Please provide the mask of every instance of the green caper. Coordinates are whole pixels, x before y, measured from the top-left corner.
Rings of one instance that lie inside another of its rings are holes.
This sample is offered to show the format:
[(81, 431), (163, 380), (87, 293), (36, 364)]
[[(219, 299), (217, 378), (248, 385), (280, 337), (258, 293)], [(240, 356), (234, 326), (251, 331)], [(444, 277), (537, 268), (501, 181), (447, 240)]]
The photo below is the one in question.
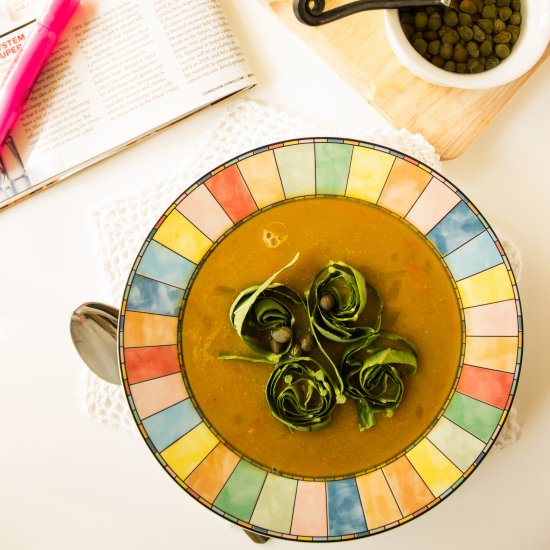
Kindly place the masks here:
[(440, 56), (445, 60), (450, 60), (453, 56), (454, 52), (454, 48), (452, 44), (448, 43), (444, 43), (441, 47), (440, 52)]
[(501, 43), (500, 43), (495, 46), (494, 51), (497, 57), (501, 59), (501, 60), (506, 58), (511, 54), (510, 49), (508, 45)]
[(432, 30), (429, 30), (424, 32), (423, 37), (427, 42), (434, 40), (435, 40), (438, 38), (438, 34), (437, 32)]
[(441, 47), (441, 43), (440, 40), (432, 40), (428, 45), (428, 52), (432, 55), (438, 55)]
[(509, 6), (511, 2), (509, 1), (511, 0), (496, 0), (496, 4), (498, 7), (502, 7)]
[(472, 58), (468, 60), (467, 64), (467, 68), (468, 72), (473, 73), (478, 73), (482, 72), (484, 67), (483, 66), (481, 62), (478, 59)]
[(456, 70), (456, 64), (454, 60), (449, 60), (445, 62), (443, 66), (444, 69), (450, 72), (455, 72)]
[(422, 38), (418, 38), (413, 41), (413, 46), (415, 49), (420, 55), (424, 56), (428, 53), (427, 51), (427, 47), (428, 43)]
[(460, 38), (457, 31), (454, 29), (449, 29), (444, 33), (442, 34), (441, 39), (443, 43), (455, 44), (459, 42)]
[(521, 23), (521, 14), (518, 12), (514, 12), (510, 18), (508, 22), (513, 25), (520, 25)]
[(487, 35), (486, 34), (478, 25), (474, 25), (473, 28), (474, 40), (478, 41), (476, 42), (481, 42), (485, 40)]
[(444, 11), (443, 19), (446, 25), (450, 27), (456, 27), (458, 24), (458, 16), (457, 12), (451, 9)]
[(422, 11), (415, 13), (414, 19), (415, 25), (417, 29), (424, 29), (428, 24), (428, 16), (426, 12)]
[(459, 12), (458, 16), (459, 18), (459, 24), (465, 26), (472, 26), (473, 23), (471, 15), (467, 13)]
[(469, 14), (474, 14), (478, 12), (478, 8), (476, 4), (473, 0), (463, 0), (460, 2), (459, 9), (463, 12)]
[(414, 26), (409, 24), (405, 24), (407, 23), (403, 24), (402, 23), (402, 28), (407, 38), (411, 38), (415, 31)]
[(474, 33), (473, 29), (467, 26), (460, 26), (456, 29), (461, 39), (467, 42), (468, 41), (472, 39), (474, 35)]
[(271, 334), (272, 339), (277, 342), (283, 344), (288, 342), (292, 339), (293, 333), (291, 328), (287, 326), (280, 326), (272, 329)]
[(510, 4), (510, 5), (514, 11), (519, 11), (521, 7), (521, 0), (512, 0)]
[(471, 41), (466, 44), (466, 49), (471, 58), (478, 58), (479, 56), (479, 47), (476, 41)]
[(496, 19), (498, 15), (498, 9), (496, 6), (492, 5), (485, 5), (483, 8), (481, 15), (482, 15), (482, 18), (491, 19)]
[(456, 63), (456, 72), (461, 74), (466, 73), (467, 68), (466, 63), (463, 63), (460, 62)]
[(489, 34), (493, 32), (494, 24), (494, 20), (490, 19), (487, 19), (481, 18), (477, 21), (477, 25), (487, 34)]
[(442, 68), (445, 62), (445, 61), (440, 55), (436, 55), (438, 56), (434, 56), (431, 60), (431, 63), (435, 66), (439, 68)]
[(465, 62), (468, 58), (468, 53), (464, 45), (460, 43), (459, 43), (455, 45), (454, 54), (454, 60), (459, 63), (461, 62)]
[(502, 31), (506, 29), (506, 23), (500, 19), (496, 19), (494, 22), (494, 26), (493, 31), (495, 34)]
[(511, 42), (512, 36), (512, 34), (508, 31), (501, 31), (494, 36), (494, 40), (495, 44), (507, 44)]
[(503, 21), (508, 21), (512, 15), (512, 9), (508, 7), (503, 7), (498, 9), (499, 18)]
[(479, 49), (480, 55), (484, 57), (488, 57), (492, 52), (493, 50), (493, 46), (491, 41), (489, 40), (485, 40), (479, 45)]
[(491, 69), (497, 66), (500, 62), (500, 61), (497, 57), (493, 56), (489, 57), (488, 56), (485, 67), (487, 71), (488, 70)]
[(441, 28), (442, 22), (440, 13), (436, 12), (430, 15), (428, 22), (428, 28), (432, 30), (438, 30)]
[(325, 294), (320, 298), (319, 303), (320, 308), (324, 310), (325, 311), (331, 311), (334, 307), (336, 305), (336, 301), (333, 295), (329, 294)]
[(507, 27), (507, 31), (511, 33), (512, 37), (511, 42), (513, 45), (517, 40), (519, 36), (520, 29), (518, 26), (512, 25), (508, 25)]
[(283, 344), (282, 344), (278, 342), (273, 339), (269, 339), (269, 346), (272, 352), (276, 354), (280, 354), (282, 352), (283, 348)]

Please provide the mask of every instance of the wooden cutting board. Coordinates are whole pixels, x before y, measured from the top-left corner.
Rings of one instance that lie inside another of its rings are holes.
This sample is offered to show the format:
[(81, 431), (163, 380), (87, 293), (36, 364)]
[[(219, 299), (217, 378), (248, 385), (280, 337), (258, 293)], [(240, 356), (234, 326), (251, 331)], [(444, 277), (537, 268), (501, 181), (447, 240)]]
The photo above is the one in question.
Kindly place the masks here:
[(309, 27), (297, 21), (292, 10), (292, 0), (262, 0), (291, 30), (305, 41), (374, 107), (397, 127), (420, 133), (432, 144), (443, 159), (451, 159), (460, 155), (471, 144), (550, 53), (550, 46), (540, 61), (530, 72), (513, 82), (497, 88), (475, 91), (446, 88), (430, 84), (415, 76), (407, 69), (403, 67), (393, 53), (385, 32), (383, 12), (379, 11), (363, 12), (321, 27)]

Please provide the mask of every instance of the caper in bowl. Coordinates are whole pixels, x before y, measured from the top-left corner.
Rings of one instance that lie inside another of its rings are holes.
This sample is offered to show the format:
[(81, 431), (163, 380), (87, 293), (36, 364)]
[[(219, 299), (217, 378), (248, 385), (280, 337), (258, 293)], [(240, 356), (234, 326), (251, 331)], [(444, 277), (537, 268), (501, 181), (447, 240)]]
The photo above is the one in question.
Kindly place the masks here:
[(492, 88), (514, 80), (531, 68), (542, 55), (550, 39), (550, 14), (541, 0), (461, 0), (456, 3), (456, 9), (433, 7), (409, 8), (398, 10), (386, 10), (386, 29), (391, 46), (403, 65), (422, 78), (432, 83), (452, 87), (472, 89)]

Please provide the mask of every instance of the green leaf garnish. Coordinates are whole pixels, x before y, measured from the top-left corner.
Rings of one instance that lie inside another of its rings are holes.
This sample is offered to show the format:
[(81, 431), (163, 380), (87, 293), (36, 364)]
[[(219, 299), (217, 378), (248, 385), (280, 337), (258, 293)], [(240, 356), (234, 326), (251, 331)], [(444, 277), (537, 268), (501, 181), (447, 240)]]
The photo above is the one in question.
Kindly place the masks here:
[[(238, 295), (229, 310), (231, 323), (243, 341), (257, 356), (251, 357), (233, 354), (220, 355), (220, 359), (237, 359), (272, 365), (274, 369), (267, 383), (266, 396), (272, 415), (293, 430), (312, 431), (325, 427), (330, 423), (335, 406), (345, 401), (347, 396), (355, 400), (361, 432), (376, 424), (376, 414), (381, 413), (392, 416), (403, 398), (404, 386), (401, 373), (415, 374), (417, 366), (416, 349), (410, 341), (400, 335), (381, 331), (383, 302), (376, 289), (368, 284), (360, 272), (343, 262), (331, 261), (317, 275), (312, 285), (305, 293), (305, 300), (294, 290), (282, 284), (274, 282), (277, 276), (295, 263), (299, 253), (292, 260), (259, 285), (247, 288)], [(311, 334), (317, 346), (305, 347), (295, 341), (293, 328), (297, 320), (293, 311), (296, 307), (305, 308)], [(323, 339), (346, 345), (339, 361), (335, 360), (333, 350), (329, 354), (323, 344)], [(373, 296), (376, 301), (374, 317), (370, 323), (366, 323), (364, 314), (367, 303)], [(315, 358), (308, 356), (294, 356), (312, 348), (319, 350)]]
[(312, 358), (306, 357), (287, 359), (277, 364), (269, 379), (266, 388), (266, 396), (273, 416), (294, 430), (303, 431), (312, 431), (320, 429), (328, 425), (331, 420), (332, 413), (337, 403), (336, 393), (322, 366)]

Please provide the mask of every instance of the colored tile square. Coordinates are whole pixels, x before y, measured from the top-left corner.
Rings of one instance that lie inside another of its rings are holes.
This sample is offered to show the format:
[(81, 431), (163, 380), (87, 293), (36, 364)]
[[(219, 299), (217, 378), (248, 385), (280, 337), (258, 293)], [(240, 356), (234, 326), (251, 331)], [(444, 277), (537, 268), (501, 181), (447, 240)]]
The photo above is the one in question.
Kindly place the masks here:
[(161, 452), (167, 448), (201, 422), (199, 415), (194, 408), (190, 399), (185, 400), (142, 420), (142, 423), (148, 434), (156, 449)]
[(238, 463), (240, 459), (236, 454), (224, 445), (220, 443), (214, 449), (189, 476), (185, 481), (195, 492), (211, 503), (214, 501)]
[(402, 159), (396, 159), (393, 165), (383, 190), (377, 203), (401, 215), (405, 216), (419, 197), (426, 187), (431, 179), (431, 175), (414, 164)]
[(327, 530), (326, 484), (324, 482), (304, 481), (299, 481), (297, 488), (291, 532), (293, 533), (311, 537), (318, 536), (327, 536)]
[(403, 456), (386, 466), (382, 469), (385, 477), (390, 487), (402, 514), (405, 517), (425, 507), (435, 498), (406, 457)]
[(422, 478), (431, 492), (435, 497), (439, 497), (453, 485), (457, 480), (461, 478), (462, 473), (440, 450), (431, 443), (428, 439), (424, 438), (417, 443), (406, 455), (409, 460), (415, 469)]
[(177, 210), (181, 213), (212, 241), (216, 240), (233, 225), (232, 221), (205, 185), (201, 185), (186, 196), (183, 199), (177, 206)]
[(217, 201), (234, 223), (237, 222), (258, 209), (238, 169), (236, 164), (216, 174), (206, 182), (206, 185)]
[(145, 276), (180, 288), (185, 289), (196, 265), (185, 258), (153, 240), (152, 239), (149, 243), (137, 268), (137, 273)]
[(421, 233), (426, 234), (450, 212), (461, 200), (452, 189), (443, 182), (433, 178), (426, 188), (407, 214), (406, 219), (418, 228)]
[(461, 246), (484, 230), (484, 226), (477, 216), (471, 210), (466, 203), (460, 202), (426, 235), (434, 244), (438, 249), (442, 255), (446, 255)]
[(130, 388), (133, 401), (140, 418), (146, 418), (181, 401), (185, 400), (188, 396), (181, 373), (177, 373), (134, 384)]
[(268, 474), (266, 478), (250, 521), (253, 524), (275, 532), (286, 533), (290, 531), (297, 485), (297, 481), (295, 480), (271, 474)]
[(216, 499), (214, 503), (217, 507), (233, 516), (242, 520), (249, 521), (255, 506), (266, 477), (266, 472), (253, 465), (245, 460), (241, 460), (235, 469), (222, 490)]
[(402, 515), (389, 486), (381, 470), (376, 470), (371, 473), (359, 476), (356, 480), (364, 511), (367, 522), (370, 530), (386, 525), (390, 524), (402, 518)]
[(503, 263), (503, 259), (497, 246), (488, 231), (485, 231), (471, 240), (444, 258), (456, 281), (463, 279), (497, 265)]
[(502, 415), (502, 410), (455, 391), (444, 416), (456, 424), (460, 426), (484, 442), (488, 442), (496, 428)]
[(438, 448), (464, 473), (482, 452), (485, 445), (484, 443), (462, 428), (444, 417), (441, 417), (438, 422), (428, 435), (428, 439)]
[(276, 149), (274, 153), (286, 197), (289, 198), (315, 194), (315, 157), (313, 144), (302, 144), (291, 147), (286, 146), (282, 148)]
[(344, 479), (346, 480), (331, 481), (327, 483), (328, 530), (330, 536), (340, 536), (366, 530), (367, 528), (355, 479)]
[(127, 301), (127, 310), (138, 311), (174, 316), (178, 316), (183, 296), (183, 290), (136, 274), (134, 277)]
[(508, 270), (504, 264), (500, 264), (492, 268), (457, 282), (457, 286), (462, 302), (464, 308), (469, 308), (474, 306), (514, 299), (514, 293)]
[(174, 373), (178, 373), (180, 369), (177, 347), (175, 344), (171, 346), (141, 347), (123, 349), (123, 356), (127, 379), (130, 384), (135, 384), (147, 380), (168, 375)]
[(316, 178), (316, 185), (317, 193), (325, 194), (344, 195), (346, 189), (353, 147), (349, 145), (333, 143), (315, 143)]
[(262, 153), (248, 157), (238, 163), (239, 169), (258, 207), (262, 208), (285, 199), (277, 165), (273, 151), (267, 151)]
[(162, 452), (161, 456), (179, 478), (184, 479), (193, 471), (212, 450), (218, 443), (218, 439), (208, 428), (203, 422), (192, 429)]
[(504, 408), (509, 398), (514, 378), (512, 373), (508, 373), (466, 365), (464, 365), (457, 387), (457, 391), (474, 398), (499, 408)]
[(394, 161), (394, 157), (383, 152), (364, 147), (356, 147), (353, 151), (346, 193), (347, 196), (356, 198), (375, 203), (377, 202), (390, 171)]

